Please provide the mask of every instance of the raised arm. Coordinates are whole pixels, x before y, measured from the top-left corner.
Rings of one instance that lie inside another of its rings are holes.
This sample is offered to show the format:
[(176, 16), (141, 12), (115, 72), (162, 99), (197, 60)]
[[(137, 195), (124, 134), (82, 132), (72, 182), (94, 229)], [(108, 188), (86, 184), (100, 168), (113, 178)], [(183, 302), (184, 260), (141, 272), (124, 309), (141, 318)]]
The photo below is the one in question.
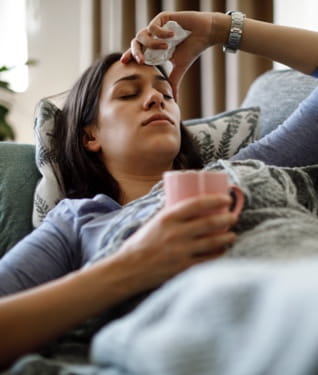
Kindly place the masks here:
[[(208, 47), (227, 43), (231, 24), (231, 16), (216, 12), (206, 12), (183, 11), (179, 12), (164, 12), (159, 14), (151, 21), (147, 27), (139, 31), (131, 43), (131, 48), (123, 54), (122, 62), (129, 62), (133, 57), (137, 62), (144, 63), (143, 51), (145, 47), (157, 49), (168, 47), (162, 40), (173, 35), (161, 27), (169, 20), (177, 21), (183, 28), (190, 30), (192, 34), (182, 43), (178, 46), (171, 60), (173, 67), (170, 78), (172, 85), (176, 91), (184, 74), (200, 54)], [(304, 73), (311, 74), (318, 66), (318, 49), (314, 47), (318, 45), (318, 32), (291, 27), (282, 26), (245, 18), (243, 28), (240, 50), (262, 56), (289, 66)], [(160, 39), (153, 39), (154, 35)]]
[(280, 62), (304, 73), (309, 74), (313, 73), (318, 67), (318, 49), (314, 47), (318, 45), (318, 32), (292, 27), (283, 26), (254, 20), (246, 18), (244, 25), (244, 30), (240, 49), (247, 52), (263, 56), (275, 61)]

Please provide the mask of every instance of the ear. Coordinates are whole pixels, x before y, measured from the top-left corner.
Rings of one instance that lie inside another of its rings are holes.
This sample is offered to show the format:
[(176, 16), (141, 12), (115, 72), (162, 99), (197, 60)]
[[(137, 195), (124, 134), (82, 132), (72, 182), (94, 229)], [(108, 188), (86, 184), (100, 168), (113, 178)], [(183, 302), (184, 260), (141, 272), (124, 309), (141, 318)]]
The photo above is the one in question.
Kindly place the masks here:
[(101, 150), (101, 146), (96, 136), (96, 130), (97, 130), (95, 125), (89, 125), (84, 128), (84, 134), (82, 138), (82, 142), (84, 147), (89, 151), (94, 152), (98, 152)]

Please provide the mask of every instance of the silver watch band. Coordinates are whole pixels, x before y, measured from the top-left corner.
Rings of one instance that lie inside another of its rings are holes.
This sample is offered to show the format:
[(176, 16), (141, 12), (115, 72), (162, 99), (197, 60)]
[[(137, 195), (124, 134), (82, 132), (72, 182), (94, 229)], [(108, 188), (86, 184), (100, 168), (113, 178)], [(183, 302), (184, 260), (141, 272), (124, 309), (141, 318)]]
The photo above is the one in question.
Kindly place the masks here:
[(237, 11), (230, 11), (226, 12), (227, 15), (231, 15), (232, 18), (230, 31), (228, 41), (223, 47), (223, 52), (228, 52), (235, 53), (239, 47), (240, 45), (241, 39), (242, 37), (245, 14), (241, 12)]

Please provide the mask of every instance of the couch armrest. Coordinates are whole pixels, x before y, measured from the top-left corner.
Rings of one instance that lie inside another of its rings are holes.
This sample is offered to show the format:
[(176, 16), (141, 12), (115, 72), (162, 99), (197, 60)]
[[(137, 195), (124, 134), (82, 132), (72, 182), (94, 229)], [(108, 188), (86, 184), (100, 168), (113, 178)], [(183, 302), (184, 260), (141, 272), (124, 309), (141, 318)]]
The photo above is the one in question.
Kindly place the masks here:
[(261, 110), (259, 122), (259, 136), (260, 138), (272, 131), (288, 117), (297, 107), (300, 102), (311, 93), (314, 88), (318, 86), (318, 79), (290, 69), (283, 70), (271, 70), (261, 75), (252, 83), (244, 100), (241, 107), (259, 106)]

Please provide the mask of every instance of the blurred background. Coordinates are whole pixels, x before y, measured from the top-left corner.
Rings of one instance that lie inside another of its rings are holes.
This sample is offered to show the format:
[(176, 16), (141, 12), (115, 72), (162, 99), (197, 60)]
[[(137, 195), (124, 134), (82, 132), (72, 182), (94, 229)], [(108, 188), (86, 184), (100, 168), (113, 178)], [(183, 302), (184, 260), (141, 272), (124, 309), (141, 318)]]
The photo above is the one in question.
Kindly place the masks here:
[[(14, 128), (15, 140), (22, 143), (34, 143), (33, 132), (33, 123), (35, 108), (41, 98), (57, 94), (69, 89), (82, 72), (98, 57), (109, 52), (125, 50), (137, 30), (145, 26), (152, 17), (162, 10), (191, 10), (214, 11), (241, 10), (249, 17), (272, 22), (317, 30), (318, 1), (313, 0), (227, 0), (36, 0), (0, 0), (0, 67), (5, 67), (0, 74), (0, 81), (6, 83), (11, 91), (0, 87), (0, 110), (3, 105), (10, 110), (5, 120)], [(257, 76), (274, 67), (270, 61), (241, 52), (234, 55), (224, 55), (219, 46), (205, 52), (189, 71), (183, 82), (180, 103), (184, 119), (211, 115), (227, 110), (238, 108), (250, 85)], [(275, 63), (274, 68), (280, 69), (284, 67)], [(30, 59), (30, 64), (24, 64)]]

